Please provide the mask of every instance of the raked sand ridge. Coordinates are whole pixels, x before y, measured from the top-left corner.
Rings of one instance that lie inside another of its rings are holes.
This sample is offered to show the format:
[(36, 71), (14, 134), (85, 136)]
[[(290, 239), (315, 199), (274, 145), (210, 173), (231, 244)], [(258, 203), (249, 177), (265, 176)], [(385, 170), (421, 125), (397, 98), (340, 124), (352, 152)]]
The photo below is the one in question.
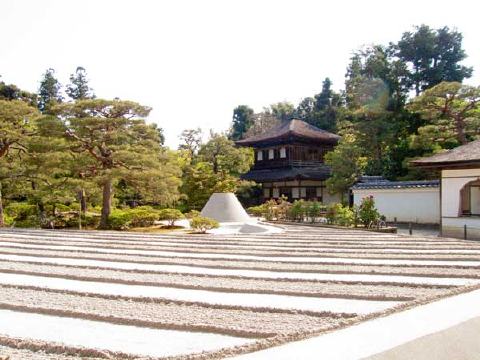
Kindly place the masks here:
[(0, 230), (0, 321), (3, 325), (0, 330), (0, 354), (42, 359), (46, 353), (53, 359), (106, 358), (138, 358), (207, 359), (245, 353), (304, 338), (364, 321), (368, 319), (480, 287), (480, 244), (453, 239), (423, 238), (345, 230), (289, 226), (284, 233), (265, 235), (158, 235), (112, 232), (25, 230)]

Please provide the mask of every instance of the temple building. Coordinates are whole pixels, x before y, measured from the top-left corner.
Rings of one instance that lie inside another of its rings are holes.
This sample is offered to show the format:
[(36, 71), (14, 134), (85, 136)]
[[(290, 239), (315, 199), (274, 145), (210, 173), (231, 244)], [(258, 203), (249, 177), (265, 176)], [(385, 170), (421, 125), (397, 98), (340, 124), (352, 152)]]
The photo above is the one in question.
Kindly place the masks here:
[[(480, 140), (476, 140), (448, 151), (424, 158), (412, 161), (413, 165), (421, 168), (428, 169), (440, 170), (441, 174), (439, 207), (440, 205), (440, 218), (441, 232), (442, 236), (464, 237), (470, 239), (480, 239)], [(412, 204), (412, 206), (417, 206), (417, 204)]]
[(324, 164), (324, 157), (327, 152), (331, 151), (340, 139), (338, 135), (323, 130), (297, 119), (293, 119), (272, 128), (261, 134), (243, 139), (236, 142), (238, 146), (252, 147), (255, 152), (255, 163), (251, 170), (242, 177), (246, 180), (252, 180), (262, 185), (263, 200), (285, 196), (291, 201), (298, 199), (315, 200), (325, 203), (336, 202), (340, 201), (340, 195), (330, 195), (325, 187), (325, 181), (330, 175), (330, 168)]

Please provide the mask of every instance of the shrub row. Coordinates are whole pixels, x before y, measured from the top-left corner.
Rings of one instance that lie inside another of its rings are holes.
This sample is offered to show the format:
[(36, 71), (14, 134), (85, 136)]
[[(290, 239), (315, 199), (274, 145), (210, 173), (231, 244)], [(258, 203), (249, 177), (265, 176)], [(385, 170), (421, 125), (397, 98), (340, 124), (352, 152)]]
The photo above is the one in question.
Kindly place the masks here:
[(270, 200), (261, 205), (248, 208), (247, 210), (252, 216), (263, 217), (267, 220), (284, 220), (301, 222), (305, 221), (316, 222), (320, 216), (325, 213), (327, 209), (326, 206), (319, 202), (313, 201), (297, 200), (291, 203), (282, 198), (278, 200)]
[(299, 222), (308, 222), (327, 221), (328, 223), (343, 226), (357, 226), (361, 224), (366, 227), (371, 227), (376, 224), (383, 218), (376, 209), (373, 197), (369, 196), (362, 199), (361, 205), (351, 207), (337, 203), (331, 204), (327, 206), (317, 201), (313, 201), (297, 200), (291, 203), (282, 198), (278, 200), (270, 200), (261, 205), (249, 208), (248, 211), (251, 215), (264, 218), (269, 221), (274, 220), (280, 221), (285, 220)]

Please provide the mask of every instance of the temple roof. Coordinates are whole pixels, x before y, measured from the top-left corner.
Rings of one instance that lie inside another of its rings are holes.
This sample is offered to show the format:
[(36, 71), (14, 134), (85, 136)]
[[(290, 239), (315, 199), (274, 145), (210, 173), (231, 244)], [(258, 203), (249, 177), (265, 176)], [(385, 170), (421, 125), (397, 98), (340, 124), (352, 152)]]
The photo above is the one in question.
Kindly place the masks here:
[(249, 146), (257, 144), (274, 141), (300, 139), (330, 144), (336, 144), (340, 138), (340, 136), (321, 129), (307, 123), (301, 120), (295, 119), (284, 122), (267, 130), (262, 134), (253, 136), (242, 140), (236, 141), (236, 144), (243, 146)]
[(381, 180), (375, 180), (361, 181), (357, 183), (350, 188), (353, 190), (376, 189), (394, 189), (417, 188), (436, 188), (440, 186), (440, 180), (430, 180), (408, 181), (391, 181), (383, 179)]
[(328, 179), (331, 173), (330, 167), (323, 165), (313, 167), (289, 167), (270, 169), (252, 170), (241, 176), (242, 179), (254, 181), (258, 182), (277, 181), (302, 180), (320, 180), (320, 181)]
[(415, 166), (422, 167), (434, 167), (438, 168), (447, 167), (457, 167), (475, 165), (480, 165), (480, 140), (476, 140), (464, 145), (458, 147), (432, 156), (419, 159), (410, 162)]

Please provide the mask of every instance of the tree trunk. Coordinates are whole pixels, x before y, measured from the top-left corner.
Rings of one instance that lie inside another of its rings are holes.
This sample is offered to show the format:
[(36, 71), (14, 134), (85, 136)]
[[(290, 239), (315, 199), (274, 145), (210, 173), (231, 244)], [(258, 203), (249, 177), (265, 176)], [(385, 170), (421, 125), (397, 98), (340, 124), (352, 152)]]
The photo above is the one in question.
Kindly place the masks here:
[(2, 192), (2, 186), (0, 182), (0, 227), (4, 227), (5, 226), (4, 215), (3, 203)]
[(100, 228), (103, 229), (107, 229), (108, 227), (108, 220), (111, 210), (111, 203), (112, 187), (112, 183), (111, 179), (106, 179), (103, 185), (103, 189), (102, 208), (101, 215)]
[(87, 203), (85, 194), (85, 190), (83, 188), (79, 190), (78, 196), (80, 204), (81, 213), (84, 215), (86, 214), (87, 208)]
[(461, 143), (459, 144), (464, 145), (468, 143), (465, 132), (465, 124), (463, 118), (459, 117), (456, 117), (455, 120), (455, 125), (457, 133), (457, 140)]

